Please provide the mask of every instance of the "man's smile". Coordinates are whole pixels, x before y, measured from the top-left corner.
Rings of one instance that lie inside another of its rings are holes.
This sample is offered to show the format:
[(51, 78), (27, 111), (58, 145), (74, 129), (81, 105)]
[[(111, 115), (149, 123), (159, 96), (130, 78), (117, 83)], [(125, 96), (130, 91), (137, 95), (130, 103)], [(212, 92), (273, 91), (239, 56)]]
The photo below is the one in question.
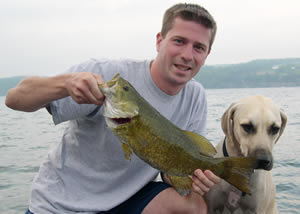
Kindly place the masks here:
[(174, 66), (178, 69), (182, 71), (187, 71), (192, 69), (192, 67), (180, 64), (174, 64)]

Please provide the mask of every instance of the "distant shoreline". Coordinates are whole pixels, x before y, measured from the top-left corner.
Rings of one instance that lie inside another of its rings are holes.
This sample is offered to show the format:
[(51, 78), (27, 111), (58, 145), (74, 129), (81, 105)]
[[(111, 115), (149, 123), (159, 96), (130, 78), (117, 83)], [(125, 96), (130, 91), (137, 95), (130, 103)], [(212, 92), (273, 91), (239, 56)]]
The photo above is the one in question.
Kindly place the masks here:
[[(245, 63), (221, 65), (205, 65), (195, 77), (194, 79), (202, 84), (207, 89), (243, 88), (259, 88), (282, 87), (296, 87), (300, 86), (300, 58), (286, 58), (282, 59), (265, 59), (255, 60)], [(5, 96), (8, 90), (16, 86), (20, 81), (27, 76), (15, 76), (13, 77), (8, 77), (0, 78), (0, 96)]]

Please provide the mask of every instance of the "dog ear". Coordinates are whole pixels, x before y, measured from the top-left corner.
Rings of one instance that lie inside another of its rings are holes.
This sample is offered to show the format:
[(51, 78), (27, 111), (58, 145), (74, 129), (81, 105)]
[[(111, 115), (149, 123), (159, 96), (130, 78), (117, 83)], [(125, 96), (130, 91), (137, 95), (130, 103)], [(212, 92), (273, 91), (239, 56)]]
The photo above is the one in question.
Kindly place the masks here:
[(225, 135), (228, 139), (229, 141), (233, 142), (233, 136), (234, 138), (233, 129), (233, 116), (237, 106), (237, 103), (232, 103), (224, 113), (222, 117), (221, 122), (222, 129)]
[(286, 126), (287, 122), (287, 116), (283, 110), (281, 108), (280, 110), (281, 122), (281, 126), (279, 135), (275, 142), (276, 143), (279, 139), (283, 132)]

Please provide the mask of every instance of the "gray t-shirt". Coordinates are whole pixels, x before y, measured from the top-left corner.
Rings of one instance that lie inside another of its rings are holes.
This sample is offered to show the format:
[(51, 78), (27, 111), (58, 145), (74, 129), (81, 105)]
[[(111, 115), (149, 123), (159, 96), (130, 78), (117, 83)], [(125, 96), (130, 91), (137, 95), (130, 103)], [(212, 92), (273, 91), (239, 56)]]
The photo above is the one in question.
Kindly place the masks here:
[[(102, 107), (90, 104), (78, 104), (68, 97), (54, 101), (50, 105), (54, 123), (58, 124), (68, 120), (67, 127), (60, 143), (48, 154), (47, 158), (42, 164), (38, 173), (33, 182), (29, 209), (34, 213), (94, 213), (111, 209), (123, 202), (133, 195), (145, 185), (156, 178), (158, 171), (150, 166), (133, 154), (130, 161), (126, 160), (123, 153), (121, 144), (117, 138), (106, 125), (102, 112)], [(198, 133), (206, 136), (206, 127), (207, 105), (203, 86), (194, 80), (189, 81), (183, 89), (176, 96), (170, 96), (161, 91), (152, 80), (150, 72), (150, 61), (117, 60), (93, 59), (72, 67), (67, 72), (91, 72), (101, 75), (105, 82), (111, 79), (117, 73), (130, 82), (145, 99), (164, 116), (180, 128)]]

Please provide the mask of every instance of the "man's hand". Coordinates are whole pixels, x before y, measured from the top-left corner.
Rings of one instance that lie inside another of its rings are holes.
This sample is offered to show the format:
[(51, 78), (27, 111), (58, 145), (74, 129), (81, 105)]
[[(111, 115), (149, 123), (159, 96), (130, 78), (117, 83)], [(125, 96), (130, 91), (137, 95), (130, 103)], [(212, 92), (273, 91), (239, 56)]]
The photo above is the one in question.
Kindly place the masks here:
[(201, 195), (202, 196), (210, 190), (213, 186), (221, 181), (221, 179), (210, 171), (211, 170), (205, 170), (204, 172), (200, 169), (198, 169), (194, 171), (194, 175), (189, 177), (193, 180), (192, 187), (192, 191)]
[(66, 81), (66, 88), (68, 92), (68, 93), (73, 99), (75, 101), (80, 104), (91, 104), (102, 105), (104, 101), (104, 96), (101, 92), (98, 87), (98, 84), (103, 84), (104, 82), (101, 76), (88, 72), (82, 72), (78, 73), (73, 73)]

